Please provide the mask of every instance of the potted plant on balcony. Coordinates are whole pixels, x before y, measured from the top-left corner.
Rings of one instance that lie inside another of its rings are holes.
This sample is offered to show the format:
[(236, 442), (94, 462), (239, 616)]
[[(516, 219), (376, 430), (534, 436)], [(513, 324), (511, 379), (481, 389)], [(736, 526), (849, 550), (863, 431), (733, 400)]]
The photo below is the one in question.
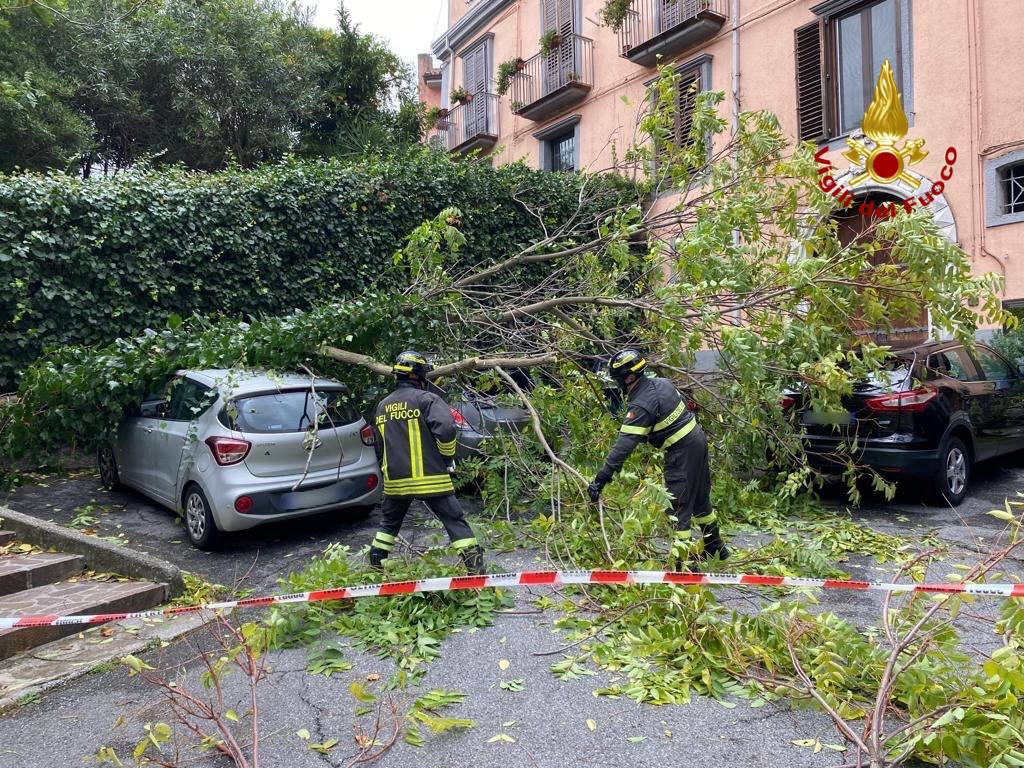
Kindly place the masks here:
[(609, 27), (615, 32), (619, 32), (631, 12), (633, 0), (607, 0), (602, 8), (600, 12), (600, 18), (603, 24)]
[(525, 63), (521, 58), (516, 58), (503, 61), (498, 68), (498, 74), (496, 86), (496, 91), (499, 96), (503, 96), (508, 90), (511, 84), (512, 77), (520, 71), (521, 71)]
[(424, 112), (423, 122), (424, 130), (429, 131), (433, 130), (437, 125), (440, 118), (440, 108), (436, 107), (431, 107)]
[(540, 50), (542, 54), (546, 55), (557, 49), (561, 45), (562, 37), (557, 29), (548, 29), (539, 39)]
[(460, 104), (467, 104), (471, 102), (473, 98), (473, 94), (467, 92), (463, 86), (459, 86), (451, 91), (450, 96), (451, 101)]

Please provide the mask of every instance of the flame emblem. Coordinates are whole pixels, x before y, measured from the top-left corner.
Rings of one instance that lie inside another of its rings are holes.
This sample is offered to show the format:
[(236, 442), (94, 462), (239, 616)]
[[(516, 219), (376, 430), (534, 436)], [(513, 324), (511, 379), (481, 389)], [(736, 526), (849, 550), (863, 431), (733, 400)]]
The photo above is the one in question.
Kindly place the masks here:
[(872, 100), (863, 118), (862, 131), (871, 143), (852, 137), (847, 139), (848, 150), (842, 154), (862, 171), (849, 181), (851, 187), (861, 184), (869, 178), (881, 183), (889, 183), (899, 180), (913, 188), (917, 188), (918, 180), (906, 172), (907, 166), (922, 161), (927, 155), (922, 138), (904, 142), (902, 148), (896, 145), (906, 134), (909, 127), (907, 117), (903, 109), (890, 62), (887, 58), (882, 65)]

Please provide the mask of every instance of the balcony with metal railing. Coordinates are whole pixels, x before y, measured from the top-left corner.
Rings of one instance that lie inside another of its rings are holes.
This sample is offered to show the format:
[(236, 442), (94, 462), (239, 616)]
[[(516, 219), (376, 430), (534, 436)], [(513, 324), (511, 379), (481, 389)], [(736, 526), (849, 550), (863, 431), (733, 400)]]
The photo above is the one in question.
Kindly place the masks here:
[(593, 44), (590, 39), (574, 34), (560, 37), (550, 51), (542, 52), (523, 62), (518, 72), (512, 77), (509, 90), (512, 112), (533, 121), (541, 121), (584, 99), (593, 87)]
[(619, 37), (621, 56), (637, 64), (647, 67), (657, 66), (659, 56), (667, 60), (696, 45), (706, 42), (719, 32), (728, 17), (727, 0), (632, 0), (630, 9), (619, 30)]
[(487, 93), (472, 95), (470, 101), (452, 107), (447, 114), (439, 118), (427, 138), (427, 143), (454, 153), (465, 153), (475, 150), (489, 150), (496, 144), (499, 134), (499, 100), (497, 94)]

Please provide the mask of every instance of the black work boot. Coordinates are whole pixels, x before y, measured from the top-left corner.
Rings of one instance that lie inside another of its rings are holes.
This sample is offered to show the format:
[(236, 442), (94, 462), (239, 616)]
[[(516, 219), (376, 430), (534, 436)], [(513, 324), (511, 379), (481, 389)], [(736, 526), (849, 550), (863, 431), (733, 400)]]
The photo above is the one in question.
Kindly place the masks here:
[(704, 555), (706, 559), (716, 558), (721, 561), (725, 561), (730, 557), (731, 553), (722, 540), (717, 521), (701, 527), (702, 532)]
[(369, 553), (369, 562), (371, 567), (377, 569), (383, 569), (383, 561), (387, 558), (389, 553), (385, 550), (374, 547), (371, 547)]
[(474, 545), (466, 548), (460, 551), (460, 555), (466, 568), (468, 574), (473, 575), (484, 575), (484, 550), (478, 545)]

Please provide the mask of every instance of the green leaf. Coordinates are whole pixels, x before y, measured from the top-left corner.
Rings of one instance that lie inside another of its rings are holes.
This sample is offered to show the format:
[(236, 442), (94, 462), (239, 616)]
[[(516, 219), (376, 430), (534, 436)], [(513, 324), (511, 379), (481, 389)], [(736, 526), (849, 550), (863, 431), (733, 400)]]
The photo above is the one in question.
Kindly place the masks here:
[(129, 676), (140, 673), (145, 670), (151, 670), (155, 668), (133, 655), (127, 655), (120, 658), (120, 663), (128, 667), (130, 671)]
[(352, 682), (349, 687), (350, 692), (358, 701), (365, 702), (372, 702), (376, 701), (376, 696), (368, 692), (363, 685), (358, 682)]
[(321, 743), (311, 743), (307, 745), (308, 749), (322, 754), (326, 753), (338, 744), (339, 740), (335, 738), (331, 738)]

